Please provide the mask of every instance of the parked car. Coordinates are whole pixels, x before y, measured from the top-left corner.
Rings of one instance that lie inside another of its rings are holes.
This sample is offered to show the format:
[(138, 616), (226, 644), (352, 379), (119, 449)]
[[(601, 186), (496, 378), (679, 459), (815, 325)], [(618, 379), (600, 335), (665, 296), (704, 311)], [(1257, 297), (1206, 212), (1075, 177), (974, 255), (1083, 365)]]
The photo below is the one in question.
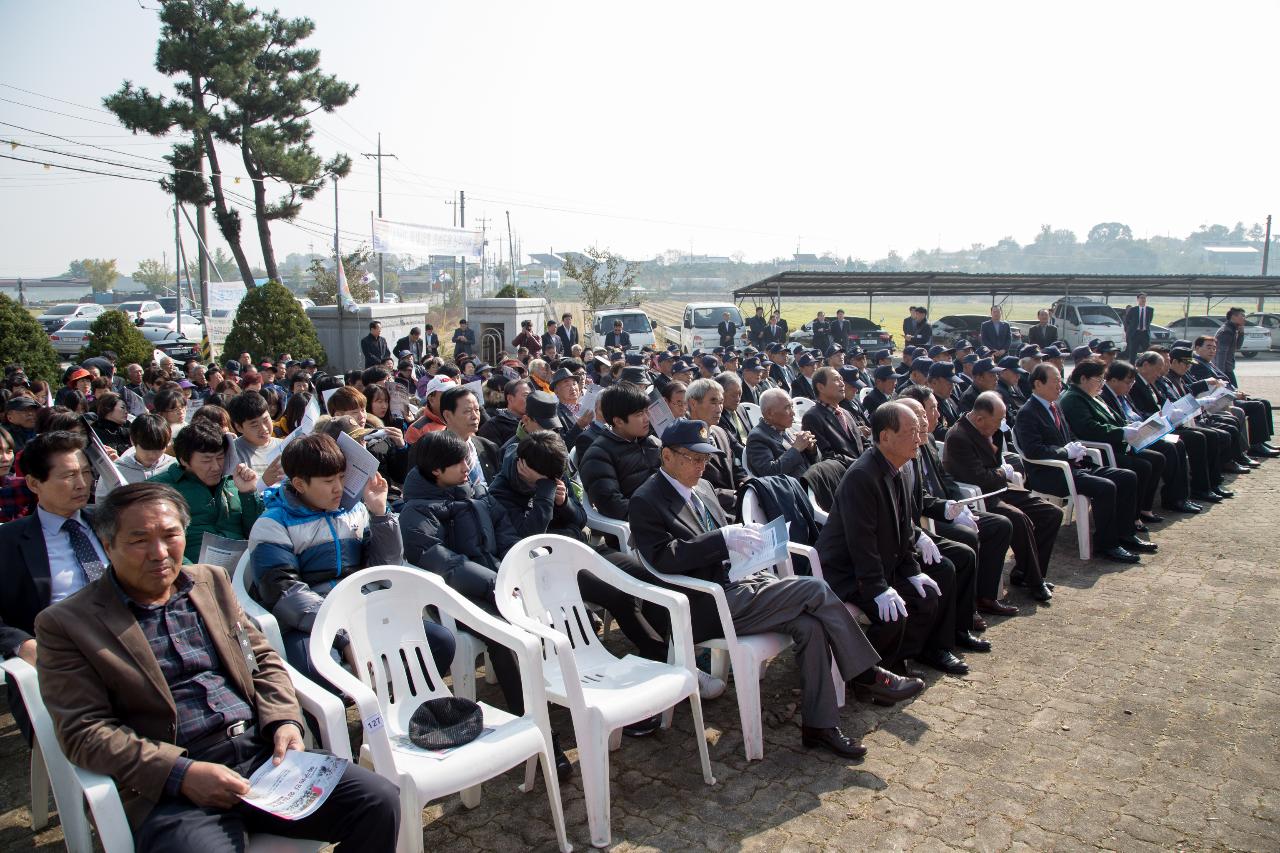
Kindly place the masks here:
[[(932, 323), (932, 343), (951, 347), (959, 340), (964, 339), (974, 346), (978, 343), (981, 324), (990, 319), (989, 314), (958, 314), (954, 315), (944, 315)], [(1011, 337), (1014, 344), (1022, 343), (1023, 339), (1023, 331), (1011, 323)]]
[(622, 321), (624, 331), (628, 333), (632, 349), (637, 349), (643, 346), (653, 346), (655, 342), (653, 327), (650, 319), (643, 309), (636, 307), (609, 307), (596, 310), (593, 324), (586, 331), (586, 344), (595, 347), (605, 346), (606, 335), (613, 330), (613, 323), (616, 319)]
[(145, 319), (165, 313), (165, 310), (158, 301), (147, 300), (120, 303), (114, 307), (128, 315), (132, 321), (140, 315)]
[(1272, 348), (1280, 348), (1280, 314), (1256, 312), (1246, 315), (1247, 321), (1257, 325), (1261, 328), (1268, 331), (1270, 335), (1270, 344)]
[[(850, 343), (861, 346), (864, 350), (871, 351), (882, 349), (895, 350), (895, 344), (891, 335), (883, 330), (879, 325), (869, 319), (852, 316), (845, 316), (851, 326)], [(797, 330), (788, 334), (788, 343), (799, 344), (812, 348), (813, 343), (812, 322), (804, 324)]]
[(37, 317), (37, 321), (42, 325), (46, 332), (51, 334), (70, 321), (81, 318), (94, 319), (103, 313), (108, 307), (91, 303), (64, 303), (53, 306)]
[(144, 327), (140, 330), (154, 348), (160, 350), (179, 364), (189, 357), (200, 358), (199, 343), (188, 338), (185, 334), (179, 336), (177, 332), (155, 327)]
[(1152, 323), (1149, 329), (1151, 342), (1167, 346), (1174, 338), (1171, 331), (1168, 327)]
[[(1053, 303), (1050, 309), (1051, 322), (1058, 327), (1060, 344), (1072, 349), (1096, 339), (1100, 341), (1110, 341), (1122, 350), (1126, 344), (1122, 318), (1115, 308), (1092, 297), (1062, 297)], [(1009, 322), (1013, 328), (1027, 335), (1036, 321), (1014, 320)]]
[(89, 330), (96, 318), (84, 317), (68, 321), (48, 336), (54, 351), (61, 356), (74, 357), (86, 343), (92, 338), (92, 334)]
[[(1169, 323), (1169, 327), (1172, 337), (1194, 341), (1198, 336), (1213, 336), (1222, 324), (1223, 318), (1204, 315), (1192, 315), (1185, 318), (1179, 318)], [(1243, 339), (1239, 354), (1242, 358), (1253, 358), (1260, 352), (1270, 351), (1272, 339), (1272, 333), (1266, 329), (1246, 320)]]
[[(146, 318), (143, 329), (152, 328), (159, 328), (168, 331), (177, 331), (177, 314), (162, 314)], [(182, 314), (182, 328), (184, 333), (189, 330), (198, 337), (201, 333), (202, 324), (200, 319), (189, 314)]]
[(699, 302), (686, 305), (680, 327), (672, 326), (665, 327), (666, 343), (679, 343), (682, 353), (689, 353), (696, 349), (710, 350), (719, 345), (718, 324), (722, 321), (724, 313), (729, 313), (731, 321), (737, 325), (738, 333), (734, 345), (737, 349), (744, 347), (747, 341), (747, 331), (739, 309), (731, 303), (717, 302)]

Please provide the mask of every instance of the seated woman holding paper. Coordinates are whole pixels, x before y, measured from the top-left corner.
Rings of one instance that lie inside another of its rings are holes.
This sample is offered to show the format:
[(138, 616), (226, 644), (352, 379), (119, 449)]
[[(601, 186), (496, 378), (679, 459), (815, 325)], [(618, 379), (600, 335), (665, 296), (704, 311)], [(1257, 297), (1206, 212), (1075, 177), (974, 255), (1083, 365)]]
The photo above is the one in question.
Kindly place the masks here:
[(211, 532), (229, 539), (247, 539), (263, 508), (262, 496), (257, 492), (258, 475), (246, 464), (238, 464), (231, 475), (226, 473), (226, 442), (223, 431), (211, 422), (202, 419), (193, 421), (172, 439), (178, 463), (153, 478), (157, 482), (173, 486), (185, 500), (190, 510), (191, 518), (187, 531), (186, 562), (198, 563), (204, 532)]
[[(1126, 440), (1128, 424), (1124, 417), (1111, 410), (1101, 401), (1100, 396), (1105, 385), (1104, 376), (1107, 366), (1098, 359), (1086, 359), (1076, 364), (1069, 378), (1070, 387), (1060, 399), (1059, 406), (1074, 435), (1082, 440), (1105, 443), (1112, 447), (1116, 460), (1116, 467), (1133, 471), (1138, 479), (1138, 515), (1140, 521), (1156, 522), (1164, 520), (1152, 511), (1156, 492), (1165, 466), (1164, 456), (1153, 450), (1134, 451)], [(1144, 530), (1146, 526), (1138, 525), (1138, 530)]]
[[(152, 413), (137, 416), (129, 426), (128, 434), (133, 446), (121, 454), (114, 464), (127, 484), (149, 480), (177, 464), (175, 458), (165, 453), (171, 441), (171, 429), (162, 416)], [(111, 485), (100, 478), (95, 491), (95, 502), (101, 502), (111, 490)]]
[[(387, 508), (388, 486), (382, 476), (374, 476), (364, 485), (362, 500), (343, 507), (345, 458), (335, 439), (326, 434), (309, 434), (287, 444), (280, 457), (287, 481), (264, 494), (265, 509), (249, 533), (250, 567), (249, 590), (254, 599), (270, 610), (281, 626), (287, 661), (309, 677), (323, 684), (311, 664), (307, 640), (325, 595), (345, 576), (368, 566), (403, 563), (403, 552), (398, 517)], [(427, 636), (439, 669), (446, 670), (453, 659), (454, 638), (442, 627), (428, 622)]]

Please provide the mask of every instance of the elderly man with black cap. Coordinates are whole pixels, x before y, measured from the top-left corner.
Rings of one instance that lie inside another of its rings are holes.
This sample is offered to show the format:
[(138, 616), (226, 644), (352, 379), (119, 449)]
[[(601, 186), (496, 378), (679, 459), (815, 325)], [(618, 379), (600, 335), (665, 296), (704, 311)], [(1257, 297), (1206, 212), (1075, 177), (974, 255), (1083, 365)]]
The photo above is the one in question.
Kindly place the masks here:
[(895, 392), (898, 376), (890, 365), (879, 365), (872, 372), (873, 387), (863, 401), (863, 408), (870, 417), (878, 407), (889, 401)]
[[(736, 632), (741, 635), (779, 631), (791, 636), (796, 644), (801, 680), (801, 743), (807, 747), (826, 749), (845, 759), (860, 759), (867, 750), (841, 732), (831, 671), (833, 659), (842, 677), (853, 682), (858, 695), (886, 704), (908, 699), (924, 688), (921, 681), (894, 675), (877, 667), (878, 656), (853, 618), (825, 582), (812, 577), (793, 576), (784, 580), (763, 571), (730, 580), (730, 553), (747, 555), (760, 546), (760, 535), (751, 527), (729, 524), (711, 490), (700, 477), (710, 456), (721, 451), (706, 441), (706, 423), (681, 419), (669, 426), (662, 436), (661, 467), (635, 493), (631, 515), (632, 533), (643, 558), (659, 572), (707, 579), (722, 586)], [(688, 593), (692, 601), (695, 642), (721, 635), (719, 622), (702, 594)]]
[(565, 427), (561, 434), (567, 446), (573, 446), (582, 429), (590, 423), (594, 416), (592, 409), (583, 410), (579, 403), (581, 392), (576, 376), (569, 367), (561, 367), (552, 376), (549, 384), (558, 401), (558, 414)]
[(931, 365), (927, 378), (927, 386), (933, 392), (937, 408), (937, 423), (932, 435), (939, 441), (944, 440), (947, 430), (954, 425), (959, 417), (959, 412), (952, 398), (954, 371), (954, 367), (950, 361), (939, 361)]
[(5, 404), (6, 427), (13, 439), (15, 453), (22, 451), (26, 444), (36, 437), (36, 417), (42, 406), (34, 398), (24, 395), (12, 396)]
[(790, 392), (790, 385), (794, 378), (792, 371), (788, 364), (788, 352), (783, 344), (778, 342), (772, 342), (765, 347), (768, 361), (768, 379), (772, 387), (778, 387)]
[(1021, 388), (1023, 373), (1020, 367), (1019, 360), (1016, 356), (1006, 355), (997, 362), (998, 374), (998, 382), (997, 389), (1005, 404), (1010, 420), (1016, 420), (1017, 413), (1026, 402), (1028, 398)]
[(996, 391), (998, 383), (997, 369), (991, 358), (982, 358), (974, 361), (971, 366), (971, 381), (969, 387), (961, 394), (957, 409), (960, 414), (964, 414), (972, 410), (977, 396), (986, 391)]
[(790, 389), (790, 395), (794, 398), (798, 397), (810, 399), (814, 399), (815, 395), (811, 382), (818, 365), (817, 361), (808, 353), (801, 353), (796, 361), (798, 374), (792, 382)]
[(761, 384), (766, 369), (757, 356), (750, 356), (743, 361), (741, 377), (742, 381), (741, 401), (758, 405), (760, 396), (769, 386)]

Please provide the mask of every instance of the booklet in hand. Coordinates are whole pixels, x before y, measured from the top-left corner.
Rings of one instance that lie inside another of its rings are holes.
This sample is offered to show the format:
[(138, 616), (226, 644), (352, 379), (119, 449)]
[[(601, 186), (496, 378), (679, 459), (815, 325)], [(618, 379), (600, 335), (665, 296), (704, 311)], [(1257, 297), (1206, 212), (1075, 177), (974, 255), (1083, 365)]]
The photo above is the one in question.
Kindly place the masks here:
[(1162, 414), (1156, 413), (1140, 423), (1124, 427), (1125, 439), (1135, 451), (1139, 451), (1151, 445), (1172, 431), (1172, 427)]
[(360, 443), (347, 434), (343, 433), (338, 436), (338, 444), (344, 456), (346, 464), (343, 480), (343, 495), (341, 503), (342, 508), (349, 509), (361, 501), (364, 489), (369, 481), (378, 471), (378, 460)]
[(760, 570), (776, 565), (787, 558), (787, 544), (789, 540), (788, 526), (783, 516), (779, 516), (758, 529), (762, 542), (760, 548), (751, 554), (743, 555), (731, 551), (728, 578), (730, 582), (737, 582)]

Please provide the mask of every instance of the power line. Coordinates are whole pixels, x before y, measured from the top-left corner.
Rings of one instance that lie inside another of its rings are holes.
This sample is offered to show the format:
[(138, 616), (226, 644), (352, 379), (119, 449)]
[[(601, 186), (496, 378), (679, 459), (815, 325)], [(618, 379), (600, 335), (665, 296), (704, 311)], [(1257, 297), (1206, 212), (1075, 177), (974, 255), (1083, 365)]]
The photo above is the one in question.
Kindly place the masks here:
[(110, 127), (117, 128), (121, 126), (117, 123), (111, 123), (75, 115), (21, 102), (6, 98), (0, 97), (0, 102), (8, 103), (52, 114)]
[(160, 158), (139, 154), (131, 154), (127, 152), (120, 152), (107, 147), (91, 143), (78, 142), (70, 138), (47, 132), (33, 129), (6, 122), (0, 121), (0, 125), (64, 141), (72, 144), (104, 151), (122, 156), (134, 157), (140, 159), (145, 159), (167, 164), (169, 162)]
[(28, 94), (87, 110), (110, 114), (109, 110), (99, 107), (93, 107), (62, 99), (53, 96), (23, 88), (7, 83), (0, 82), (0, 86)]
[(73, 171), (146, 182), (151, 183), (155, 180), (139, 176), (125, 175), (75, 167), (62, 164), (41, 161), (4, 154), (0, 154), (0, 158), (35, 164), (53, 168), (59, 168)]

